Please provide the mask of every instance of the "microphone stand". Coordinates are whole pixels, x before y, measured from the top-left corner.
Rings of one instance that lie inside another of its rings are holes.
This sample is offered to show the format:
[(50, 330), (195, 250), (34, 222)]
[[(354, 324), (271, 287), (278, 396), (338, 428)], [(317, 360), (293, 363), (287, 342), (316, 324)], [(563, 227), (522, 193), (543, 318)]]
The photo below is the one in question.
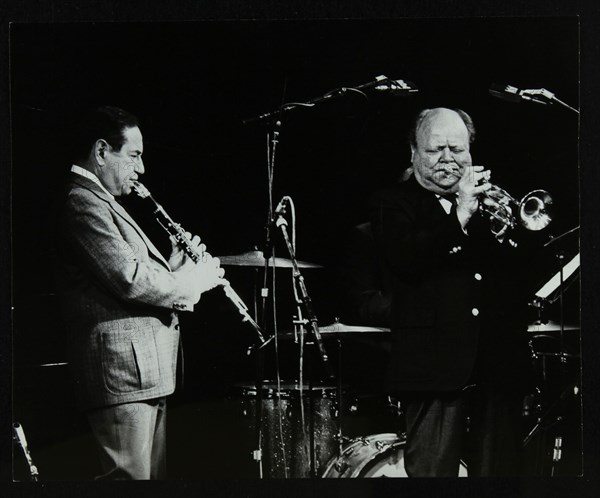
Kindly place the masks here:
[[(300, 272), (295, 255), (295, 251), (288, 234), (287, 229), (287, 222), (283, 216), (282, 211), (277, 213), (276, 226), (280, 228), (292, 262), (295, 293), (298, 297), (297, 301), (298, 309), (298, 325), (300, 325), (300, 340), (301, 348), (304, 343), (304, 339), (307, 335), (307, 330), (312, 331), (312, 336), (317, 347), (322, 366), (328, 379), (334, 379), (335, 377), (322, 341), (317, 322), (317, 318), (313, 308), (312, 301), (308, 293), (303, 277)], [(308, 361), (308, 374), (309, 382), (308, 390), (309, 396), (309, 409), (310, 413), (309, 420), (309, 454), (310, 472), (312, 478), (316, 477), (315, 444), (314, 407), (312, 364), (309, 354)], [(301, 303), (303, 306), (306, 314), (306, 318), (302, 320), (302, 312)], [(301, 384), (300, 391), (304, 388)], [(303, 405), (302, 398), (300, 404)], [(304, 428), (304, 419), (302, 423)]]
[[(267, 313), (267, 299), (269, 295), (268, 276), (269, 262), (273, 255), (273, 238), (272, 234), (273, 222), (273, 182), (276, 152), (281, 125), (281, 121), (272, 121), (273, 129), (268, 135), (267, 165), (268, 173), (268, 210), (267, 223), (265, 227), (265, 242), (263, 248), (264, 267), (263, 274), (263, 285), (261, 289), (262, 328), (266, 331)], [(277, 329), (273, 335), (257, 348), (256, 365), (256, 406), (255, 419), (257, 448), (253, 452), (253, 459), (258, 462), (259, 477), (263, 479), (262, 442), (263, 437), (262, 424), (263, 415), (262, 413), (264, 382), (265, 347), (274, 340), (277, 367), (279, 372), (277, 338)], [(279, 389), (277, 395), (277, 409), (280, 409)], [(281, 441), (281, 450), (285, 451), (284, 441)], [(287, 469), (284, 467), (284, 474), (287, 478)]]
[[(364, 90), (371, 89), (378, 91), (391, 91), (403, 94), (411, 94), (419, 91), (412, 83), (401, 80), (393, 80), (381, 74), (372, 81), (352, 88), (341, 87), (305, 102), (296, 102), (284, 104), (275, 110), (242, 120), (243, 124), (267, 121), (272, 125), (273, 129), (268, 135), (268, 184), (269, 208), (263, 253), (265, 260), (263, 286), (261, 291), (262, 307), (263, 330), (266, 330), (266, 304), (268, 295), (267, 278), (269, 266), (268, 262), (272, 255), (273, 243), (272, 231), (273, 225), (273, 201), (272, 197), (273, 181), (276, 154), (283, 114), (301, 107), (313, 107), (319, 103), (341, 97), (350, 92), (355, 92), (368, 99)], [(335, 378), (322, 342), (317, 323), (317, 319), (312, 307), (312, 302), (308, 293), (302, 276), (299, 271), (292, 246), (284, 226), (285, 221), (280, 214), (275, 224), (281, 228), (293, 263), (294, 270), (293, 274), (295, 294), (300, 289), (301, 301), (305, 307), (311, 329), (317, 345), (320, 357), (328, 378)], [(258, 449), (254, 451), (254, 457), (259, 463), (262, 478), (261, 449), (262, 433), (261, 429), (264, 359), (263, 349), (273, 340), (275, 344), (276, 369), (279, 373), (279, 363), (277, 339), (277, 330), (275, 326), (274, 335), (256, 348), (257, 354), (257, 373), (256, 386), (257, 390), (256, 425)], [(311, 447), (314, 447), (314, 440), (311, 440)], [(302, 329), (307, 328), (304, 322)], [(314, 474), (314, 461), (312, 467)]]
[(374, 89), (378, 91), (392, 91), (404, 94), (409, 94), (418, 92), (418, 90), (412, 83), (401, 80), (392, 80), (385, 75), (381, 75), (376, 77), (374, 81), (353, 87), (341, 87), (333, 90), (322, 95), (304, 102), (295, 102), (284, 104), (275, 110), (242, 120), (243, 124), (274, 119), (286, 112), (292, 111), (302, 107), (313, 107), (318, 104), (323, 102), (344, 96), (350, 92), (355, 92), (366, 98), (368, 98), (363, 90)]
[(308, 293), (303, 276), (302, 276), (298, 266), (294, 251), (287, 232), (287, 222), (280, 212), (275, 225), (280, 228), (292, 262), (294, 280), (300, 291), (300, 295), (301, 301), (304, 306), (307, 317), (307, 324), (305, 322), (304, 327), (309, 326), (318, 349), (323, 368), (328, 379), (334, 379), (335, 376), (331, 367), (328, 356), (323, 345), (317, 322), (317, 318), (313, 308), (312, 301)]

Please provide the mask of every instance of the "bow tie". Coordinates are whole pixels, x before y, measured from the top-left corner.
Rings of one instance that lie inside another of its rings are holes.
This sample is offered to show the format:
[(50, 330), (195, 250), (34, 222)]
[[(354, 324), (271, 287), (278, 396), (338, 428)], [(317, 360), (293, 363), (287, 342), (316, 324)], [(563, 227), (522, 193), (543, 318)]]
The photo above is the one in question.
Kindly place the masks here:
[(457, 203), (457, 198), (456, 194), (449, 194), (445, 195), (440, 195), (440, 198), (444, 199), (450, 202), (454, 205), (458, 204)]

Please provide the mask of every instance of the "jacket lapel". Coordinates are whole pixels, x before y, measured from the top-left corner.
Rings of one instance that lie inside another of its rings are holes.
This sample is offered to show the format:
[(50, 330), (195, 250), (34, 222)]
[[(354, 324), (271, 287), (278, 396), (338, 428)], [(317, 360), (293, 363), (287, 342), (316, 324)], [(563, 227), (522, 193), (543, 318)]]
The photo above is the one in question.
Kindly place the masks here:
[(167, 269), (172, 270), (166, 260), (143, 231), (120, 204), (115, 200), (110, 198), (103, 189), (98, 186), (95, 182), (80, 175), (73, 173), (71, 177), (72, 181), (82, 187), (91, 191), (97, 196), (109, 204), (112, 209), (128, 223), (129, 223), (143, 240), (151, 254), (158, 260), (165, 265)]
[(441, 204), (435, 193), (426, 189), (421, 186), (413, 175), (410, 179), (406, 181), (406, 188), (413, 195), (415, 200), (414, 203), (422, 212), (427, 214), (427, 217), (435, 220), (442, 219), (448, 215)]

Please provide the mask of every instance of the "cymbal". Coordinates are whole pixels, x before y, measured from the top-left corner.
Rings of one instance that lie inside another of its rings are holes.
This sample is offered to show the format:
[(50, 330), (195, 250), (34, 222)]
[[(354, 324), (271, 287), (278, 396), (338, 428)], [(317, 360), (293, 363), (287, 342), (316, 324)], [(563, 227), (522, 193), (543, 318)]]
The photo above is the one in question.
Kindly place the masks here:
[[(382, 327), (358, 326), (347, 325), (341, 322), (335, 322), (326, 326), (320, 326), (319, 331), (321, 335), (348, 334), (360, 334), (383, 333), (389, 333), (391, 329)], [(285, 331), (280, 335), (289, 337), (294, 335), (294, 331)]]
[[(542, 324), (535, 322), (528, 326), (528, 332), (532, 333), (555, 332), (560, 332), (560, 323), (553, 321), (549, 321), (545, 324)], [(564, 324), (564, 331), (578, 330), (581, 328), (577, 325), (573, 324)]]
[[(221, 266), (239, 266), (260, 267), (264, 267), (265, 261), (262, 251), (256, 250), (237, 255), (218, 256)], [(273, 261), (273, 266), (280, 268), (292, 268), (293, 266), (291, 260), (284, 258), (275, 257), (269, 262)], [(301, 268), (322, 268), (322, 266), (317, 264), (301, 261), (297, 261), (298, 267)]]
[(352, 334), (373, 333), (389, 333), (391, 329), (382, 327), (361, 326), (354, 326), (345, 324), (341, 322), (335, 322), (327, 326), (319, 327), (320, 334), (325, 334), (348, 333)]

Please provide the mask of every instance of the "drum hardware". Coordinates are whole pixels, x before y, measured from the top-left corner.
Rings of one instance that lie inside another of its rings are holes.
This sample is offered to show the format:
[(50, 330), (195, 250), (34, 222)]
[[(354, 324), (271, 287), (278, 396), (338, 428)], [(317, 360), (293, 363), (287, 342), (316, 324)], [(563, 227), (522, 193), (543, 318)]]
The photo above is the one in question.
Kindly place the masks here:
[(21, 448), (29, 468), (30, 480), (36, 482), (39, 478), (39, 473), (37, 468), (34, 464), (29, 450), (23, 427), (18, 421), (13, 424), (13, 441), (17, 443)]
[(388, 409), (389, 409), (398, 417), (402, 416), (404, 414), (404, 410), (403, 410), (401, 401), (400, 400), (389, 395), (388, 395), (386, 400)]
[[(561, 412), (553, 416), (554, 412), (558, 409), (562, 409), (562, 404), (569, 398), (578, 396), (580, 390), (577, 385), (572, 385), (564, 389), (559, 398), (552, 403), (547, 409), (547, 410), (538, 417), (536, 425), (532, 428), (526, 437), (523, 442), (523, 447), (526, 447), (540, 430), (548, 430), (566, 419)], [(551, 417), (553, 418), (551, 422), (546, 424), (546, 423)], [(541, 407), (538, 404), (538, 409)]]
[(554, 445), (552, 461), (556, 463), (560, 461), (562, 457), (562, 437), (558, 436), (557, 436), (554, 441)]
[[(566, 368), (569, 360), (581, 358), (579, 352), (573, 353), (566, 352), (565, 331), (579, 331), (580, 327), (575, 324), (566, 324), (564, 320), (564, 296), (566, 288), (565, 282), (579, 270), (579, 253), (565, 264), (566, 259), (563, 250), (557, 250), (555, 254), (558, 270), (536, 293), (534, 304), (538, 309), (540, 316), (548, 303), (559, 302), (559, 322), (549, 320), (544, 323), (540, 320), (528, 326), (528, 332), (535, 334), (529, 342), (533, 361), (539, 362), (541, 369), (541, 381), (543, 385), (538, 387), (542, 394), (541, 399), (550, 391), (547, 379), (547, 361), (558, 357), (559, 383), (561, 389), (568, 385)], [(535, 339), (545, 339), (558, 341), (558, 347), (553, 351), (539, 351), (534, 345)], [(545, 246), (552, 245), (566, 236), (577, 231), (578, 227), (576, 227), (550, 240)], [(557, 402), (562, 413), (565, 397), (563, 392), (559, 397)], [(553, 409), (555, 405), (551, 405), (548, 411)], [(570, 390), (572, 385), (565, 389)]]
[[(293, 288), (298, 311), (296, 318), (301, 325), (295, 325), (295, 332), (300, 331), (300, 353), (299, 368), (301, 387), (303, 376), (303, 360), (305, 332), (311, 331), (326, 375), (330, 379), (334, 378), (320, 335), (316, 317), (312, 308), (312, 302), (307, 292), (303, 277), (299, 272), (300, 264), (295, 258), (296, 247), (295, 232), (295, 215), (293, 203), (290, 198), (286, 198), (291, 210), (293, 225), (292, 239), (291, 244), (286, 229), (287, 222), (282, 215), (285, 211), (284, 198), (274, 211), (273, 206), (273, 190), (277, 148), (281, 138), (282, 122), (285, 112), (297, 107), (312, 106), (322, 101), (353, 91), (364, 94), (362, 90), (368, 88), (377, 91), (383, 91), (408, 93), (417, 91), (415, 87), (400, 80), (393, 81), (384, 76), (379, 76), (374, 82), (352, 89), (343, 88), (338, 91), (330, 92), (309, 102), (283, 105), (274, 112), (262, 114), (256, 118), (245, 120), (244, 124), (253, 121), (264, 121), (268, 123), (266, 140), (268, 210), (263, 256), (264, 264), (264, 282), (262, 292), (262, 318), (266, 320), (266, 300), (269, 295), (267, 286), (268, 260), (272, 254), (273, 242), (272, 231), (276, 227), (281, 229), (288, 251), (293, 270)], [(257, 354), (258, 374), (257, 387), (262, 381), (263, 347), (260, 347)], [(260, 415), (257, 418), (257, 438), (259, 450), (262, 445)], [(275, 333), (273, 334), (278, 372), (277, 329), (275, 322)], [(314, 458), (311, 459), (311, 476), (316, 478)], [(341, 377), (338, 381), (338, 398), (341, 405)], [(276, 309), (273, 291), (271, 295), (275, 320)], [(302, 306), (303, 305), (308, 323), (303, 323)], [(314, 431), (311, 430), (311, 451), (314, 445)], [(274, 289), (276, 272), (272, 272)], [(338, 409), (340, 418), (343, 409)], [(341, 443), (341, 422), (339, 433)], [(285, 102), (284, 94), (281, 102)], [(263, 392), (261, 388), (258, 397)], [(256, 413), (260, 413), (260, 406)]]
[[(292, 263), (293, 269), (292, 275), (293, 279), (293, 286), (297, 309), (296, 319), (298, 324), (297, 328), (300, 333), (300, 379), (302, 383), (303, 373), (303, 348), (305, 336), (310, 333), (315, 343), (322, 368), (327, 379), (334, 380), (335, 376), (330, 364), (328, 355), (323, 344), (311, 298), (308, 293), (304, 279), (299, 269), (295, 255), (295, 209), (291, 197), (285, 196), (280, 202), (275, 211), (276, 218), (275, 226), (280, 229)], [(314, 458), (315, 434), (313, 427), (314, 419), (313, 413), (311, 410), (310, 425), (310, 445), (311, 449), (309, 458), (312, 477), (317, 477), (316, 463)], [(284, 216), (286, 212), (286, 206), (289, 206), (292, 214), (293, 232), (291, 241), (287, 229), (288, 223)], [(313, 375), (308, 375), (311, 383)], [(306, 322), (304, 322), (304, 314), (306, 314)]]
[[(545, 323), (537, 321), (534, 322), (529, 325), (527, 331), (535, 334), (551, 332), (559, 332), (561, 329), (561, 324), (555, 321), (549, 320)], [(573, 331), (581, 329), (577, 324), (563, 324), (562, 329), (566, 331)]]
[[(537, 308), (540, 319), (528, 327), (528, 332), (534, 334), (529, 342), (533, 362), (537, 367), (538, 383), (536, 387), (537, 415), (536, 423), (524, 439), (523, 446), (527, 447), (537, 435), (537, 445), (532, 447), (535, 453), (535, 471), (541, 475), (554, 475), (564, 456), (565, 442), (567, 447), (576, 447), (577, 436), (569, 438), (567, 422), (568, 417), (578, 418), (580, 414), (580, 406), (575, 415), (569, 408), (574, 399), (578, 399), (580, 381), (579, 346), (577, 341), (577, 352), (568, 352), (566, 346), (567, 330), (577, 333), (580, 329), (577, 324), (565, 324), (564, 313), (564, 300), (569, 281), (573, 282), (572, 276), (577, 275), (580, 265), (579, 253), (570, 259), (565, 257), (565, 251), (561, 248), (555, 248), (554, 255), (557, 267), (555, 274), (536, 292), (532, 305)], [(557, 322), (541, 320), (546, 304), (559, 303), (559, 316)], [(554, 245), (569, 235), (578, 231), (579, 227), (575, 227), (547, 242), (544, 247)], [(545, 341), (544, 347), (553, 346), (551, 350), (541, 350), (533, 344), (537, 341)], [(556, 369), (548, 368), (555, 358), (557, 362)], [(555, 379), (549, 379), (555, 369), (557, 375)], [(581, 429), (575, 427), (576, 433)]]
[[(531, 446), (533, 453), (534, 473), (541, 475), (554, 475), (564, 456), (563, 447), (568, 435), (564, 431), (568, 429), (567, 423), (572, 414), (568, 405), (578, 399), (579, 391), (579, 353), (569, 353), (564, 350), (564, 343), (555, 335), (545, 334), (533, 335), (529, 342), (532, 358), (537, 376), (537, 384), (534, 394), (526, 397), (524, 407), (524, 416), (535, 416), (535, 423), (523, 441), (523, 447)], [(573, 437), (567, 442), (571, 447), (574, 443)], [(537, 444), (532, 447), (531, 442), (537, 438)], [(535, 344), (536, 340), (547, 342)], [(556, 351), (543, 349), (552, 349), (556, 345)]]
[[(408, 477), (404, 465), (404, 449), (406, 442), (406, 434), (384, 433), (360, 437), (353, 439), (346, 444), (341, 455), (336, 456), (329, 461), (321, 477), (326, 478), (343, 478)], [(459, 468), (459, 478), (468, 476), (466, 465), (461, 461)]]

